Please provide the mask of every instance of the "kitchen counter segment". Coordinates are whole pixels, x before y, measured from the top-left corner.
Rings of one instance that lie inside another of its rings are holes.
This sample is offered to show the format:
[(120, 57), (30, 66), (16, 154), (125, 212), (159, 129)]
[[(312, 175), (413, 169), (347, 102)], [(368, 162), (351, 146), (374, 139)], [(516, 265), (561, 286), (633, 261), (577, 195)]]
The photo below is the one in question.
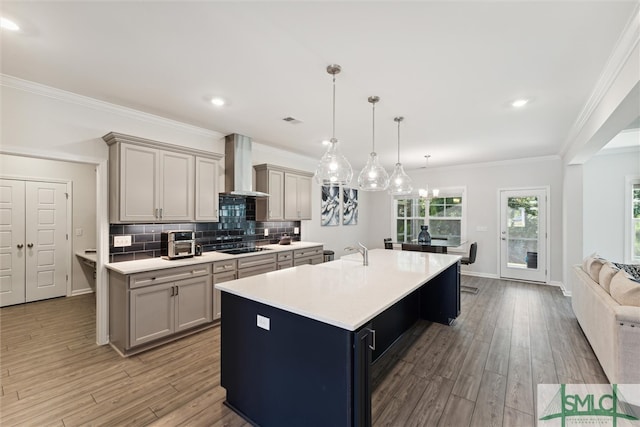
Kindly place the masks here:
[(128, 261), (109, 263), (105, 265), (108, 269), (125, 275), (156, 270), (207, 263), (257, 255), (292, 250), (309, 248), (323, 245), (322, 243), (310, 242), (293, 242), (289, 245), (279, 245), (275, 244), (262, 246), (268, 251), (263, 251), (237, 255), (231, 255), (215, 251), (209, 252), (204, 252), (202, 256), (196, 256), (188, 258), (182, 258), (170, 260), (164, 259), (159, 257), (142, 260)]

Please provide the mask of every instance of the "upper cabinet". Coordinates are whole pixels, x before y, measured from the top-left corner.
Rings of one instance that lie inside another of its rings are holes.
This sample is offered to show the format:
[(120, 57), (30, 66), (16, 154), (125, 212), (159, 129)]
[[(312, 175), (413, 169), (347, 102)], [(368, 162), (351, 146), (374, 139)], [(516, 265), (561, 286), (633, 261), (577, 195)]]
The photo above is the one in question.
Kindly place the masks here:
[(111, 132), (103, 137), (109, 146), (109, 163), (110, 223), (202, 221), (218, 221), (218, 163), (222, 156), (217, 154), (204, 152), (115, 133)]
[(254, 165), (256, 173), (256, 190), (269, 193), (271, 197), (265, 198), (257, 198), (256, 203), (256, 220), (261, 221), (292, 220), (311, 220), (311, 179), (313, 174), (306, 172), (268, 164)]
[(287, 172), (285, 175), (285, 202), (284, 206), (285, 215), (285, 219), (292, 220), (306, 220), (311, 219), (311, 176)]

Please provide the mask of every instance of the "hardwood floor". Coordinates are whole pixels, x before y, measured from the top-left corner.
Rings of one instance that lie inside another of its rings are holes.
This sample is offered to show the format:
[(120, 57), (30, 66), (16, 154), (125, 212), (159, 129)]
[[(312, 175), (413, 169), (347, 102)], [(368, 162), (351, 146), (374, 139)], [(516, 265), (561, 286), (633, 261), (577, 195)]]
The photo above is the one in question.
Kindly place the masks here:
[[(536, 384), (541, 383), (604, 383), (608, 382), (574, 317), (569, 301), (556, 287), (462, 276), (463, 284), (478, 287), (478, 294), (462, 293), (462, 314), (451, 327), (429, 322), (418, 322), (373, 368), (372, 414), (375, 426), (534, 426)], [(57, 299), (0, 309), (0, 426), (243, 426), (248, 424), (224, 405), (225, 391), (219, 386), (220, 366), (220, 335), (217, 327), (129, 358), (122, 358), (108, 346), (95, 346), (95, 300), (93, 294)]]

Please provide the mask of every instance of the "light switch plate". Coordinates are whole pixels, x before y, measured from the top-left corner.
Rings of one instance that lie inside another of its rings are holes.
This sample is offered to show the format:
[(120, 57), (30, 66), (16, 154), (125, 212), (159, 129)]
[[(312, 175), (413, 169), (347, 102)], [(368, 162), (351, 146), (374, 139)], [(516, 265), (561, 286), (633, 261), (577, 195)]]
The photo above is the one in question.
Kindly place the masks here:
[(270, 330), (270, 318), (265, 317), (260, 315), (257, 315), (257, 326), (261, 328), (266, 330)]
[(269, 229), (265, 228), (264, 231), (264, 235), (265, 237), (269, 236)]
[(131, 237), (132, 236), (129, 235), (125, 236), (114, 236), (114, 247), (122, 247), (131, 246)]
[(294, 234), (299, 234), (299, 227), (294, 227)]

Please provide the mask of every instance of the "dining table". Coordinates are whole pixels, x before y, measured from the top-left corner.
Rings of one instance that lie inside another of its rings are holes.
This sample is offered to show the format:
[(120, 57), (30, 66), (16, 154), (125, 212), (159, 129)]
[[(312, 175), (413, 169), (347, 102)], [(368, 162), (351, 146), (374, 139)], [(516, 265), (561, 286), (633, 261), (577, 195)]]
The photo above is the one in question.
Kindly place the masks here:
[(445, 238), (432, 238), (430, 243), (421, 243), (414, 239), (410, 241), (400, 242), (396, 242), (401, 246), (402, 250), (408, 250), (425, 252), (440, 253), (446, 254), (449, 248), (453, 248), (461, 246), (467, 243), (467, 241), (454, 237), (449, 237)]

